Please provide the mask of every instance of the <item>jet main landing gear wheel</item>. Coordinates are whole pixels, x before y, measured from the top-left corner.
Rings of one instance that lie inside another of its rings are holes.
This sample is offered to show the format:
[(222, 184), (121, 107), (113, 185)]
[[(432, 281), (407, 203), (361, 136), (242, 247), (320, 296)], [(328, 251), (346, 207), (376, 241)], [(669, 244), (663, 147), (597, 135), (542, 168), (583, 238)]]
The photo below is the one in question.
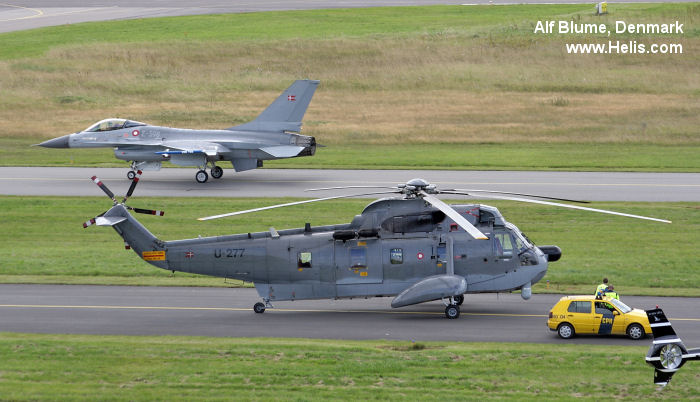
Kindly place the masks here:
[(266, 308), (264, 303), (260, 302), (257, 302), (253, 307), (254, 312), (260, 314), (264, 313)]
[(223, 169), (222, 168), (218, 166), (213, 166), (210, 171), (211, 175), (214, 179), (218, 179), (222, 177), (223, 173)]
[(136, 174), (134, 171), (128, 171), (126, 175), (129, 180), (133, 180), (135, 178)]
[(206, 183), (208, 179), (208, 175), (205, 170), (200, 170), (196, 173), (195, 178), (198, 183)]

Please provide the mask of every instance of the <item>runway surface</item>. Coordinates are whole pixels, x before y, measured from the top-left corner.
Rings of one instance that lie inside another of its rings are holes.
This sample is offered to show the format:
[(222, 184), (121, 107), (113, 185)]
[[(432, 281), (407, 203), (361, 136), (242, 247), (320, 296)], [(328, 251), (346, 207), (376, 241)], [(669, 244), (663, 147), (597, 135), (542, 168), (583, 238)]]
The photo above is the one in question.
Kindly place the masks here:
[[(202, 185), (194, 181), (195, 169), (163, 169), (157, 172), (145, 172), (135, 193), (136, 197), (151, 196), (165, 197), (178, 196), (257, 197), (299, 197), (312, 198), (359, 193), (367, 190), (353, 189), (313, 192), (303, 191), (311, 188), (362, 185), (394, 186), (417, 177), (423, 178), (444, 188), (499, 190), (594, 201), (700, 201), (700, 173), (649, 173), (482, 171), (386, 170), (344, 170), (260, 169), (238, 173), (225, 168), (223, 179), (211, 179)], [(0, 195), (13, 195), (97, 196), (102, 194), (89, 177), (97, 175), (117, 194), (124, 194), (130, 183), (126, 177), (127, 168), (67, 168), (45, 167), (0, 167)]]
[[(133, 0), (8, 0), (0, 4), (0, 32), (5, 32), (92, 21), (118, 20), (157, 17), (205, 14), (253, 12), (264, 11), (338, 8), (425, 5), (523, 4), (551, 3), (553, 0), (473, 0), (459, 1), (437, 0), (245, 0), (200, 0), (196, 2), (181, 0), (152, 0), (148, 2)], [(594, 2), (583, 0), (556, 0), (559, 4), (572, 3), (593, 4)], [(638, 0), (622, 0), (615, 3), (642, 2)], [(644, 1), (645, 2), (665, 2), (670, 0)], [(672, 0), (675, 2), (692, 0)]]
[[(184, 335), (230, 337), (273, 337), (351, 339), (359, 340), (376, 339), (424, 341), (480, 341), (546, 343), (560, 344), (571, 343), (625, 345), (647, 345), (650, 340), (636, 342), (623, 337), (581, 336), (569, 341), (563, 340), (545, 327), (548, 311), (561, 295), (533, 295), (531, 300), (525, 301), (517, 294), (489, 294), (467, 295), (459, 319), (449, 320), (444, 317), (444, 307), (439, 301), (398, 309), (390, 309), (391, 298), (279, 302), (262, 314), (254, 314), (251, 305), (260, 300), (255, 289), (216, 288), (26, 285), (0, 285), (0, 331), (36, 333), (105, 334), (134, 335)], [(688, 346), (700, 345), (700, 312), (697, 308), (700, 298), (623, 297), (625, 302), (635, 308), (653, 308), (658, 304), (664, 309), (677, 332)]]

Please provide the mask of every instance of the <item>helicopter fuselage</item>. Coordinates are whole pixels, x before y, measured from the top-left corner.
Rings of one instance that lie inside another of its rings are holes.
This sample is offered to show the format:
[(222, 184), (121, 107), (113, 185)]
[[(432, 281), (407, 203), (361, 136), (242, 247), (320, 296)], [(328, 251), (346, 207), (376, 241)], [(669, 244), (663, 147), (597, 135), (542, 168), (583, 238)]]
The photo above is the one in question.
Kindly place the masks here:
[[(548, 268), (548, 255), (535, 246), (513, 225), (505, 221), (496, 208), (484, 205), (455, 205), (451, 206), (486, 235), (488, 240), (476, 240), (443, 213), (419, 198), (409, 199), (385, 198), (371, 203), (348, 224), (282, 230), (162, 242), (157, 241), (139, 246), (135, 240), (132, 248), (145, 260), (163, 269), (236, 279), (254, 283), (259, 295), (266, 301), (387, 296), (395, 296), (425, 278), (438, 275), (457, 275), (465, 278), (467, 285), (466, 293), (497, 292), (522, 289), (523, 298), (529, 298), (531, 285), (542, 279)], [(133, 243), (125, 236), (126, 243)], [(114, 228), (120, 233), (119, 225)]]

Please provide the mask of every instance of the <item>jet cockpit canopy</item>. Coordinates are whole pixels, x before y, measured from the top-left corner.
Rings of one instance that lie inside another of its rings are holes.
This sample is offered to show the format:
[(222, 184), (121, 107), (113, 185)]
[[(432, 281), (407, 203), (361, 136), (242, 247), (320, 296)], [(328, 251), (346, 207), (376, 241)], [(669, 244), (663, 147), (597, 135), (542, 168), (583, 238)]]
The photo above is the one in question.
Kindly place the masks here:
[(114, 118), (110, 118), (99, 121), (83, 131), (88, 132), (100, 132), (118, 130), (118, 129), (135, 127), (140, 126), (144, 126), (147, 124), (139, 122), (125, 119)]

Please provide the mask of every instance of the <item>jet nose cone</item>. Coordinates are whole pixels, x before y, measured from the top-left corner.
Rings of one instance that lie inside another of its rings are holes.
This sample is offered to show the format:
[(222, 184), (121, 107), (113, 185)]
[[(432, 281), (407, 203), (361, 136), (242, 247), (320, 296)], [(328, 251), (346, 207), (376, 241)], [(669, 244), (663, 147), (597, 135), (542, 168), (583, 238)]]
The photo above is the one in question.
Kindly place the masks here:
[(70, 135), (66, 135), (59, 137), (37, 144), (40, 146), (48, 148), (69, 148), (69, 139)]

